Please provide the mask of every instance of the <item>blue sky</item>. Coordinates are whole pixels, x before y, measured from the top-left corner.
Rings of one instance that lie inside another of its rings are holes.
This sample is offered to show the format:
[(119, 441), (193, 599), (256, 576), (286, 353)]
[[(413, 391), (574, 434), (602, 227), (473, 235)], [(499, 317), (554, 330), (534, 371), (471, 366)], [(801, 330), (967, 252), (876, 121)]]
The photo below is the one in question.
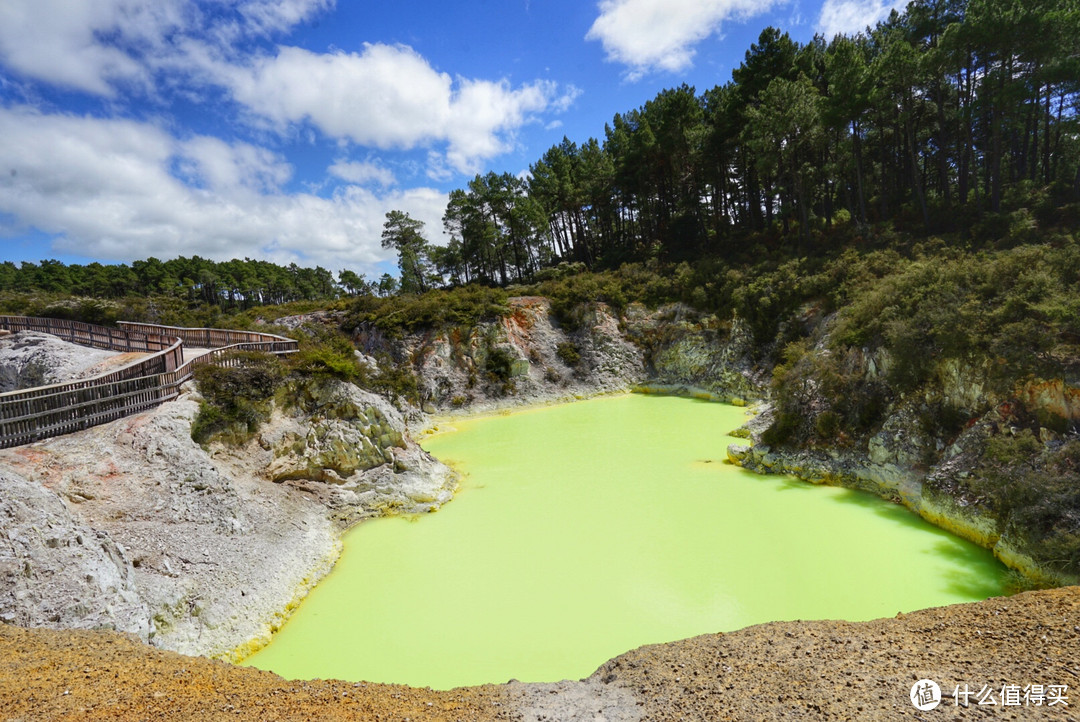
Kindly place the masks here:
[(426, 222), (428, 237), (439, 243), (446, 193), (485, 171), (522, 173), (564, 135), (577, 142), (600, 136), (614, 114), (637, 108), (665, 88), (688, 82), (700, 91), (727, 81), (763, 28), (774, 24), (804, 43), (815, 34), (856, 33), (902, 4), (896, 0), (489, 0), (470, 2), (310, 0), (1, 0), (0, 13), (0, 261), (126, 262), (151, 256), (248, 257), (376, 274), (393, 266), (379, 242), (385, 212), (399, 208)]

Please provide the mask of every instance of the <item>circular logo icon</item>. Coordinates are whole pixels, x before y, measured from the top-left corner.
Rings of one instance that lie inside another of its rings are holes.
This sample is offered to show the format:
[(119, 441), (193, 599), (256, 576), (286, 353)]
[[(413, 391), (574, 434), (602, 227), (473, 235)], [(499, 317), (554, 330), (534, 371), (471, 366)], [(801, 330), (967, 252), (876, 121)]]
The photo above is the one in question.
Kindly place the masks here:
[(942, 697), (940, 688), (938, 684), (932, 680), (926, 679), (921, 679), (912, 686), (910, 693), (910, 698), (914, 707), (922, 711), (929, 711), (935, 709), (940, 705)]

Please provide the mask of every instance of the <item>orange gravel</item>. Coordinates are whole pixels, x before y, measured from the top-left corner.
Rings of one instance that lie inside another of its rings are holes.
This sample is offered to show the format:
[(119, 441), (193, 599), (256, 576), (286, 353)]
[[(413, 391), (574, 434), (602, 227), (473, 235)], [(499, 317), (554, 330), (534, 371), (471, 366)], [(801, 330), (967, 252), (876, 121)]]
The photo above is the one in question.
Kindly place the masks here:
[(268, 672), (154, 649), (129, 636), (106, 632), (35, 630), (0, 625), (0, 718), (6, 722), (38, 720), (53, 722), (192, 720), (278, 721), (320, 720), (330, 722), (360, 720), (507, 720), (505, 695), (499, 687), (489, 686), (442, 692), (389, 685), (357, 684), (338, 681), (289, 681)]
[[(609, 722), (699, 720), (1031, 720), (1080, 720), (1080, 586), (921, 611), (863, 623), (829, 621), (768, 623), (731, 633), (639, 648), (605, 664), (589, 680), (548, 685), (491, 685), (440, 692), (399, 686), (328, 681), (287, 681), (271, 673), (154, 649), (133, 638), (109, 632), (30, 630), (0, 624), (0, 721), (181, 720), (410, 720), (500, 720)], [(1068, 704), (1033, 706), (978, 705), (972, 696), (967, 707), (957, 706), (951, 694), (957, 684), (972, 689), (1016, 684), (1068, 685)], [(923, 677), (938, 681), (946, 697), (937, 710), (919, 712), (907, 699), (911, 686)]]

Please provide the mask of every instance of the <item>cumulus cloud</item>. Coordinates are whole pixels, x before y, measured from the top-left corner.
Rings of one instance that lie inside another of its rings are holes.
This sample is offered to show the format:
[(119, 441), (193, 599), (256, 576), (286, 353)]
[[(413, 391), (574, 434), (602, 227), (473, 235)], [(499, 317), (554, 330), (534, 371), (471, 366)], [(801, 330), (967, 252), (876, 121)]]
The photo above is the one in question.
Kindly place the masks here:
[(0, 61), (26, 77), (106, 97), (116, 97), (118, 85), (137, 84), (150, 91), (156, 70), (192, 70), (190, 49), (207, 50), (203, 38), (210, 38), (219, 54), (229, 54), (231, 44), (244, 37), (273, 35), (285, 31), (333, 7), (334, 0), (217, 0), (213, 3), (201, 3), (195, 0), (3, 0), (0, 4)]
[[(135, 108), (161, 114), (161, 123), (54, 113), (0, 103), (0, 233), (17, 234), (34, 228), (55, 237), (53, 250), (112, 260), (197, 254), (209, 257), (258, 256), (278, 261), (363, 266), (390, 259), (379, 243), (385, 212), (398, 208), (427, 223), (428, 236), (440, 243), (445, 194), (430, 188), (400, 188), (393, 173), (377, 160), (377, 150), (418, 150), (430, 179), (446, 181), (458, 173), (477, 173), (484, 162), (515, 147), (521, 127), (567, 110), (581, 91), (544, 80), (511, 84), (507, 79), (464, 78), (441, 71), (409, 46), (372, 43), (355, 52), (319, 52), (283, 45), (269, 51), (267, 40), (334, 7), (333, 0), (0, 0), (0, 81), (37, 82), (109, 99), (98, 105), (119, 116)], [(301, 178), (308, 188), (336, 187), (335, 192), (295, 192), (294, 169), (287, 159), (265, 147), (268, 129), (294, 139), (310, 135), (313, 143), (338, 142), (340, 157), (321, 178)], [(224, 97), (227, 102), (203, 106), (210, 115), (204, 129), (222, 121), (247, 142), (168, 130), (183, 119), (168, 117), (171, 100), (181, 97), (195, 104)], [(345, 182), (327, 185), (328, 176)]]
[(446, 168), (465, 173), (477, 172), (483, 162), (514, 148), (516, 131), (541, 113), (563, 113), (581, 92), (572, 86), (560, 91), (554, 82), (538, 80), (513, 86), (507, 81), (455, 77), (435, 69), (423, 56), (405, 45), (365, 44), (360, 52), (317, 52), (285, 45), (268, 54), (251, 55), (251, 40), (283, 32), (333, 7), (333, 0), (97, 0), (0, 0), (0, 64), (25, 77), (106, 97), (123, 97), (121, 92), (139, 88), (146, 96), (182, 89), (193, 98), (203, 97), (210, 89), (224, 88), (242, 108), (242, 118), (283, 131), (306, 125), (331, 138), (379, 149), (439, 148), (439, 162), (429, 172), (441, 176)]
[(177, 139), (161, 128), (141, 122), (42, 113), (26, 108), (0, 109), (0, 212), (56, 237), (54, 250), (105, 259), (128, 261), (149, 256), (170, 257), (195, 254), (216, 259), (251, 256), (287, 263), (319, 264), (335, 270), (347, 266), (374, 273), (376, 263), (390, 258), (379, 242), (386, 211), (401, 209), (428, 224), (428, 234), (437, 240), (447, 196), (429, 187), (377, 192), (357, 186), (346, 186), (329, 198), (281, 190), (291, 169), (273, 153), (247, 144), (229, 144), (214, 138)]
[(909, 0), (825, 0), (816, 25), (816, 30), (829, 40), (839, 34), (853, 35), (866, 30), (867, 27), (872, 27), (888, 16), (893, 9), (902, 11)]
[(169, 32), (185, 23), (187, 0), (94, 0), (90, 2), (71, 2), (67, 0), (5, 0), (0, 5), (0, 61), (21, 74), (61, 86), (109, 97), (114, 96), (116, 83), (134, 83), (148, 87), (151, 73), (140, 57), (158, 50)]
[(446, 161), (459, 172), (476, 172), (480, 163), (512, 148), (514, 130), (538, 113), (552, 107), (565, 108), (566, 94), (560, 97), (554, 82), (536, 81), (512, 88), (506, 80), (497, 81), (456, 78), (433, 68), (424, 57), (405, 45), (366, 44), (360, 53), (316, 53), (298, 47), (281, 47), (274, 56), (260, 58), (248, 66), (222, 65), (216, 71), (237, 100), (250, 110), (280, 126), (308, 122), (328, 136), (379, 149), (408, 149), (446, 142)]
[(360, 185), (369, 185), (373, 184), (385, 187), (396, 185), (396, 180), (392, 171), (376, 162), (368, 161), (354, 161), (338, 160), (327, 169), (330, 174), (349, 183)]
[(731, 18), (740, 19), (763, 13), (787, 0), (601, 0), (599, 7), (600, 13), (586, 35), (586, 40), (597, 40), (602, 43), (608, 59), (628, 66), (632, 80), (651, 70), (674, 72), (684, 70), (692, 64), (696, 44), (718, 31), (722, 22)]
[(178, 168), (182, 176), (191, 182), (219, 194), (231, 197), (243, 193), (273, 192), (279, 190), (292, 177), (292, 167), (274, 152), (245, 143), (230, 144), (217, 138), (200, 136), (183, 143), (177, 150), (179, 157)]

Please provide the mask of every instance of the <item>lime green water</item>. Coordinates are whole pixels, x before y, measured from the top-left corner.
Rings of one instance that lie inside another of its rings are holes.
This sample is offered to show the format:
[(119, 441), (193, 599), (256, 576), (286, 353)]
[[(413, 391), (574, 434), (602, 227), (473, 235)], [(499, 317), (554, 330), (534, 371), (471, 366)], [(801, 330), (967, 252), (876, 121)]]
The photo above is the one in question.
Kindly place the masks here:
[(605, 660), (646, 643), (663, 642), (775, 620), (831, 618), (861, 620), (1001, 594), (1001, 568), (989, 553), (931, 526), (902, 508), (862, 493), (753, 474), (724, 463), (729, 432), (746, 420), (742, 409), (684, 399), (632, 395), (457, 422), (457, 431), (429, 438), (424, 448), (467, 474), (457, 499), (437, 513), (412, 520), (393, 518), (366, 522), (347, 534), (344, 553), (334, 572), (320, 583), (270, 645), (245, 662), (293, 678), (343, 678), (446, 688), (511, 679), (549, 681), (588, 676)]

